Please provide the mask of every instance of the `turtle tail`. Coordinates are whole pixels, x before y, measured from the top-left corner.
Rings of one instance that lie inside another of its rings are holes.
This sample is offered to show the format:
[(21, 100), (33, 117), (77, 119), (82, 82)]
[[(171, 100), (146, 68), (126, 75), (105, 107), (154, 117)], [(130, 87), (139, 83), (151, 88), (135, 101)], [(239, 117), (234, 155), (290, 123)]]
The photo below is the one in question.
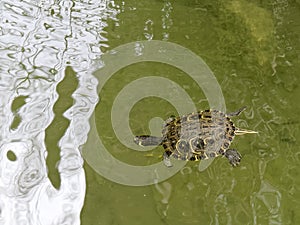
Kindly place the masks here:
[(248, 130), (240, 128), (236, 128), (235, 133), (237, 135), (252, 134), (257, 134), (258, 132), (250, 130)]
[(148, 146), (161, 145), (163, 139), (162, 137), (158, 137), (147, 135), (140, 135), (142, 136), (137, 136), (134, 138), (134, 142), (139, 145), (142, 146)]

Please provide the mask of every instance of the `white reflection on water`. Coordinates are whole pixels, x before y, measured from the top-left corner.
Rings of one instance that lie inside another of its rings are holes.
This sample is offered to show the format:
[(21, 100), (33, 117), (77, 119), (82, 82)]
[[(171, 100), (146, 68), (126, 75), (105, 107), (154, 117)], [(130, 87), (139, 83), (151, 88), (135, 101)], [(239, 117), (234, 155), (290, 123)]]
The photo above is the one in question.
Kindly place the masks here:
[[(100, 58), (102, 53), (100, 47), (106, 47), (103, 28), (107, 25), (105, 21), (109, 18), (115, 20), (117, 11), (109, 7), (109, 3), (104, 0), (84, 1), (56, 1), (52, 0), (34, 1), (1, 0), (0, 6), (0, 125), (0, 224), (6, 225), (45, 224), (80, 224), (80, 213), (83, 203), (85, 192), (85, 175), (82, 167), (83, 163), (79, 149), (85, 143), (89, 129), (88, 120), (98, 100), (96, 89), (97, 81), (91, 74), (96, 65), (95, 60)], [(51, 153), (51, 149), (45, 149), (45, 131), (55, 116), (52, 109), (59, 96), (56, 91), (56, 86), (64, 77), (64, 72), (67, 65), (72, 66), (79, 81), (79, 88), (73, 93), (74, 105), (65, 112), (64, 116), (71, 122), (59, 143), (61, 160), (58, 165), (61, 182), (59, 190), (55, 189), (48, 178), (45, 158)], [(10, 129), (11, 125), (15, 118), (16, 113), (12, 111), (12, 103), (18, 96), (27, 96), (24, 105), (17, 109), (17, 113), (21, 121), (17, 127)], [(7, 152), (13, 153), (15, 159), (10, 158)]]

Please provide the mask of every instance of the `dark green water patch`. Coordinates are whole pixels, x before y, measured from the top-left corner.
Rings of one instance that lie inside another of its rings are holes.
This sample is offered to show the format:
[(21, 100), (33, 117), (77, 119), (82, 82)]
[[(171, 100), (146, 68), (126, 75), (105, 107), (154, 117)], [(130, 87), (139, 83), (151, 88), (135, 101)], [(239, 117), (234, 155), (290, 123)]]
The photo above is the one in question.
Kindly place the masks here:
[(7, 153), (7, 158), (11, 161), (16, 161), (17, 159), (16, 155), (15, 154), (12, 150), (8, 150)]
[(24, 105), (26, 104), (26, 98), (29, 96), (17, 96), (13, 101), (11, 106), (11, 110), (14, 115), (14, 118), (12, 123), (10, 127), (11, 130), (15, 130), (18, 127), (22, 120), (21, 116), (18, 114), (18, 110)]
[(56, 167), (57, 164), (60, 159), (60, 149), (58, 143), (61, 138), (64, 134), (70, 123), (69, 119), (68, 119), (63, 116), (63, 113), (73, 105), (74, 100), (72, 97), (73, 92), (77, 89), (78, 84), (78, 80), (74, 71), (71, 67), (67, 67), (65, 71), (65, 76), (63, 80), (58, 84), (56, 90), (58, 94), (58, 98), (55, 104), (54, 103), (53, 111), (55, 115), (54, 119), (51, 123), (47, 128), (45, 132), (45, 142), (48, 153), (46, 161), (48, 168), (48, 176), (52, 183), (54, 187), (59, 188), (60, 184), (60, 178), (59, 173)]

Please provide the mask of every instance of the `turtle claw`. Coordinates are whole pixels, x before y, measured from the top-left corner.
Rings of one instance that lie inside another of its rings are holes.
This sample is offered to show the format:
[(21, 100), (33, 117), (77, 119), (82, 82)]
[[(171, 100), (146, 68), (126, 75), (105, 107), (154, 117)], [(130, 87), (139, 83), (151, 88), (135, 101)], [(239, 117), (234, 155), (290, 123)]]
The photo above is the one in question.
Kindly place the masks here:
[(172, 167), (173, 166), (171, 162), (170, 158), (167, 154), (166, 151), (163, 155), (163, 161), (166, 167)]
[(176, 117), (173, 115), (171, 115), (166, 121), (165, 119), (164, 126), (166, 126), (170, 123), (175, 120)]
[(242, 157), (239, 152), (235, 149), (228, 149), (225, 153), (225, 157), (228, 159), (230, 164), (234, 167), (238, 166), (240, 162)]

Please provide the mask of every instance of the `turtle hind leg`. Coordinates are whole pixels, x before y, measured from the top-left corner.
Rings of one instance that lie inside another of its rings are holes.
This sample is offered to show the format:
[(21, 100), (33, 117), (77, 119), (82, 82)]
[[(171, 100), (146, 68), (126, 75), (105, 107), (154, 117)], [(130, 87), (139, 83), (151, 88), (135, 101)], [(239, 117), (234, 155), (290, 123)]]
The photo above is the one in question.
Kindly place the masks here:
[(238, 166), (240, 162), (242, 157), (239, 152), (235, 149), (229, 149), (224, 153), (226, 154), (224, 154), (227, 159), (228, 159), (230, 164), (234, 167)]
[(232, 117), (233, 116), (237, 116), (241, 114), (244, 110), (246, 110), (247, 107), (245, 106), (241, 108), (234, 112), (228, 113), (227, 116)]
[(142, 135), (140, 136), (135, 136), (134, 141), (137, 145), (144, 146), (150, 146), (161, 145), (163, 139), (161, 137), (157, 137), (148, 135)]

